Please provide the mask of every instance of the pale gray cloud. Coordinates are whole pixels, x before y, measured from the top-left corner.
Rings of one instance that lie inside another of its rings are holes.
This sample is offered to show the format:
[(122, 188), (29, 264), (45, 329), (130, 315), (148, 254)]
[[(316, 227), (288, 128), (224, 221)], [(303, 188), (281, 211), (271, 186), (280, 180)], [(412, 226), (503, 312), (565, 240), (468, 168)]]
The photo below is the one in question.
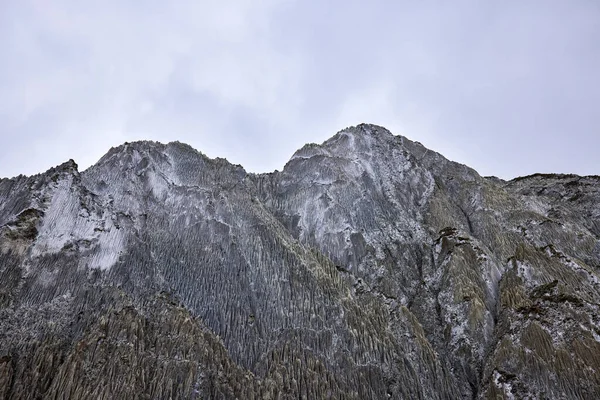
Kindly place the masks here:
[(0, 176), (36, 173), (72, 157), (85, 169), (112, 146), (136, 139), (181, 140), (214, 157), (224, 157), (253, 171), (280, 169), (295, 149), (307, 142), (321, 142), (341, 128), (363, 122), (378, 123), (485, 173), (508, 177), (542, 171), (600, 174), (594, 155), (600, 146), (600, 74), (600, 7), (596, 1), (576, 0), (482, 2), (344, 1), (147, 1), (15, 1), (0, 2)]

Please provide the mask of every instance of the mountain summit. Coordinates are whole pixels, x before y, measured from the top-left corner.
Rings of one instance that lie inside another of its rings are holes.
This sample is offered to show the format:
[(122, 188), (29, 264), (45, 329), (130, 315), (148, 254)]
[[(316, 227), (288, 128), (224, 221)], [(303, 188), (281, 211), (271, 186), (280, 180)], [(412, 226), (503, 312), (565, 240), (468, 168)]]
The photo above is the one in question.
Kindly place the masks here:
[(600, 398), (600, 177), (539, 174), (507, 181), (482, 177), (475, 171), (381, 127), (365, 124), (344, 129), (320, 145), (310, 144), (297, 151), (281, 171), (255, 175), (222, 159), (211, 159), (183, 143), (134, 142), (111, 149), (97, 164), (80, 173), (73, 160), (36, 176), (0, 179), (0, 398), (39, 398), (174, 399), (178, 398), (305, 399), (497, 399), (526, 398), (583, 399)]

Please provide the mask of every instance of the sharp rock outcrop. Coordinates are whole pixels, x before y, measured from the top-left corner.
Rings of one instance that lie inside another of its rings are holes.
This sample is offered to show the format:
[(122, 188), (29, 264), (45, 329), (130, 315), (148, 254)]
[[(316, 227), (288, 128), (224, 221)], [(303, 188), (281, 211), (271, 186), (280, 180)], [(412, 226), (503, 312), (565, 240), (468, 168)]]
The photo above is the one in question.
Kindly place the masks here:
[(535, 175), (507, 181), (485, 177), (418, 144), (375, 125), (361, 125), (343, 130), (321, 145), (310, 144), (297, 151), (281, 172), (254, 175), (221, 159), (210, 159), (183, 143), (134, 142), (110, 150), (97, 164), (80, 173), (73, 160), (37, 176), (0, 179), (0, 396), (10, 399), (31, 398), (200, 398), (467, 399), (530, 398), (583, 399), (600, 398), (600, 178), (568, 175)]

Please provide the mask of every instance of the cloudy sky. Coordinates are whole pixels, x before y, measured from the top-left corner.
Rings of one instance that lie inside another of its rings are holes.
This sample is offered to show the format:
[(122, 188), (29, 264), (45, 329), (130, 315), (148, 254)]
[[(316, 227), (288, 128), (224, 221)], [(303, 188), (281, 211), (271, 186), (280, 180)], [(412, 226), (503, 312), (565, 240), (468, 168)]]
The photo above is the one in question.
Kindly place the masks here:
[(293, 152), (307, 142), (321, 142), (341, 129), (362, 122), (379, 124), (444, 154), (448, 158), (470, 165), (483, 174), (507, 178), (537, 172), (600, 174), (600, 4), (597, 0), (465, 1), (295, 1), (289, 0), (149, 1), (0, 0), (0, 176), (37, 173), (73, 157), (82, 170), (97, 161), (111, 146), (138, 139), (186, 142), (211, 157), (224, 157), (256, 173), (281, 169)]

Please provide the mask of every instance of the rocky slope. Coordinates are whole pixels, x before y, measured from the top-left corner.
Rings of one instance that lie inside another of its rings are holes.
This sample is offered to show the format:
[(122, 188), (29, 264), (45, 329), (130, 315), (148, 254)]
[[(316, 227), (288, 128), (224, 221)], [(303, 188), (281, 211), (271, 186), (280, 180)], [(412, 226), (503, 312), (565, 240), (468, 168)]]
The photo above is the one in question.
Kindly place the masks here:
[(0, 179), (0, 396), (10, 399), (32, 398), (165, 399), (171, 398), (308, 399), (322, 398), (345, 399), (385, 398), (408, 399), (600, 399), (600, 178), (568, 175), (535, 175), (508, 181), (481, 177), (473, 170), (375, 125), (361, 125), (343, 130), (321, 145), (310, 144), (297, 151), (282, 171), (257, 176), (221, 159), (211, 160), (184, 143), (135, 142), (112, 149), (95, 165), (80, 174), (72, 160), (37, 176)]

